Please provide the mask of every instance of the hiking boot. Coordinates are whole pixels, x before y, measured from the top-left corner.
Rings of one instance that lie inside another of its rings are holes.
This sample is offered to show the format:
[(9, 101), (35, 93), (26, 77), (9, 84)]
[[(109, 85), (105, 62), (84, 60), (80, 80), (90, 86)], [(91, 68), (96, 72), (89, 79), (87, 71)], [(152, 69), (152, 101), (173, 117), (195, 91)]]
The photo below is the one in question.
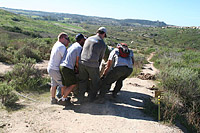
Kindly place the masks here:
[(52, 104), (57, 104), (57, 100), (58, 101), (56, 98), (52, 98), (51, 103)]
[(63, 102), (61, 98), (58, 102), (59, 106), (60, 105), (66, 106), (71, 105), (70, 99), (68, 97), (68, 99), (64, 101)]

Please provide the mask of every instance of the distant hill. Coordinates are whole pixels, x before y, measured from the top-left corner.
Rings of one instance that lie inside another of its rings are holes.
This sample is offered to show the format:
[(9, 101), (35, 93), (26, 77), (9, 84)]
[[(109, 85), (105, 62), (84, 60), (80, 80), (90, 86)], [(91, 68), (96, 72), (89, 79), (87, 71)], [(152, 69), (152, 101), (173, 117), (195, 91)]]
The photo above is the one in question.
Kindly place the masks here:
[(18, 36), (14, 38), (21, 38), (29, 36), (29, 37), (34, 38), (53, 37), (57, 37), (58, 33), (62, 32), (66, 32), (70, 35), (74, 35), (80, 32), (85, 33), (83, 32), (88, 32), (79, 26), (69, 24), (56, 21), (46, 21), (38, 20), (22, 15), (17, 14), (9, 11), (7, 11), (4, 9), (0, 9), (0, 35), (3, 34), (8, 34), (10, 35), (15, 33), (15, 35)]
[(15, 9), (0, 7), (0, 8), (17, 14), (21, 14), (35, 19), (42, 20), (60, 21), (64, 21), (70, 23), (83, 23), (97, 25), (107, 25), (112, 26), (110, 25), (117, 26), (126, 26), (145, 27), (160, 27), (167, 26), (167, 24), (163, 22), (157, 21), (144, 20), (134, 19), (119, 19), (107, 18), (92, 16), (87, 16), (74, 14), (64, 13), (46, 12), (41, 11), (23, 10), (19, 9)]

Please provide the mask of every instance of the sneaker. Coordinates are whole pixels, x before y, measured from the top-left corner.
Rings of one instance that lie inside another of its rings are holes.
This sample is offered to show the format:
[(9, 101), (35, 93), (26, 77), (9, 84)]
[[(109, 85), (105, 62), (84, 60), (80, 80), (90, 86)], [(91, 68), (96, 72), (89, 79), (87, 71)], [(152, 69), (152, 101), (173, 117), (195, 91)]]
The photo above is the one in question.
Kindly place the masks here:
[(85, 103), (81, 100), (78, 100), (73, 103), (77, 104), (81, 104)]
[(73, 103), (78, 104), (83, 104), (85, 102), (85, 98), (81, 99), (80, 97), (79, 100), (78, 98), (76, 102)]
[(77, 97), (77, 101), (73, 103), (77, 104), (81, 104), (84, 103), (84, 99), (85, 97), (81, 95), (78, 95)]
[(63, 102), (61, 98), (58, 102), (59, 106), (60, 105), (66, 106), (71, 105), (70, 99), (64, 101)]
[(51, 104), (57, 104), (57, 99), (53, 98), (52, 97)]

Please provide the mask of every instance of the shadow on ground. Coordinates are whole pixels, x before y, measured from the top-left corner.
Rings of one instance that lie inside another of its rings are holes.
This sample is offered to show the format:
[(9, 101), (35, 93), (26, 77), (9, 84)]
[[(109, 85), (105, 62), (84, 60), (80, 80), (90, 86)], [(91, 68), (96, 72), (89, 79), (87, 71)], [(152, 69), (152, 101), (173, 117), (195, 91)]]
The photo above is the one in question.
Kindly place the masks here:
[(22, 105), (17, 103), (14, 104), (9, 106), (5, 106), (6, 110), (9, 112), (13, 111), (17, 111), (21, 109), (26, 107), (26, 105)]
[(143, 99), (148, 98), (151, 96), (140, 93), (127, 91), (121, 91), (119, 96), (114, 100), (112, 99), (110, 94), (107, 94), (106, 97), (106, 102), (105, 104), (89, 103), (85, 103), (81, 105), (73, 105), (65, 107), (64, 110), (73, 110), (78, 113), (85, 113), (93, 115), (109, 115), (122, 117), (130, 119), (136, 119), (149, 120), (153, 121), (153, 119), (151, 117), (145, 116), (146, 115), (142, 112), (143, 108)]

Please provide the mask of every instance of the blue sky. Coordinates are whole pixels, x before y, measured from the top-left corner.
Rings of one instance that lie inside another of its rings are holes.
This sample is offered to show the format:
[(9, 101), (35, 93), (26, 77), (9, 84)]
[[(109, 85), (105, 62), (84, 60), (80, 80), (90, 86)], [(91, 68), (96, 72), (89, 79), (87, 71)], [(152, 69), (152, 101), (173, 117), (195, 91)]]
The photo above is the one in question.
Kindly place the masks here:
[(0, 7), (4, 7), (20, 9), (33, 10), (42, 11), (55, 12), (68, 13), (85, 15), (90, 16), (95, 16), (112, 18), (121, 19), (142, 19), (155, 21), (159, 20), (160, 21), (164, 21), (165, 23), (180, 26), (200, 26), (200, 0), (0, 0)]

